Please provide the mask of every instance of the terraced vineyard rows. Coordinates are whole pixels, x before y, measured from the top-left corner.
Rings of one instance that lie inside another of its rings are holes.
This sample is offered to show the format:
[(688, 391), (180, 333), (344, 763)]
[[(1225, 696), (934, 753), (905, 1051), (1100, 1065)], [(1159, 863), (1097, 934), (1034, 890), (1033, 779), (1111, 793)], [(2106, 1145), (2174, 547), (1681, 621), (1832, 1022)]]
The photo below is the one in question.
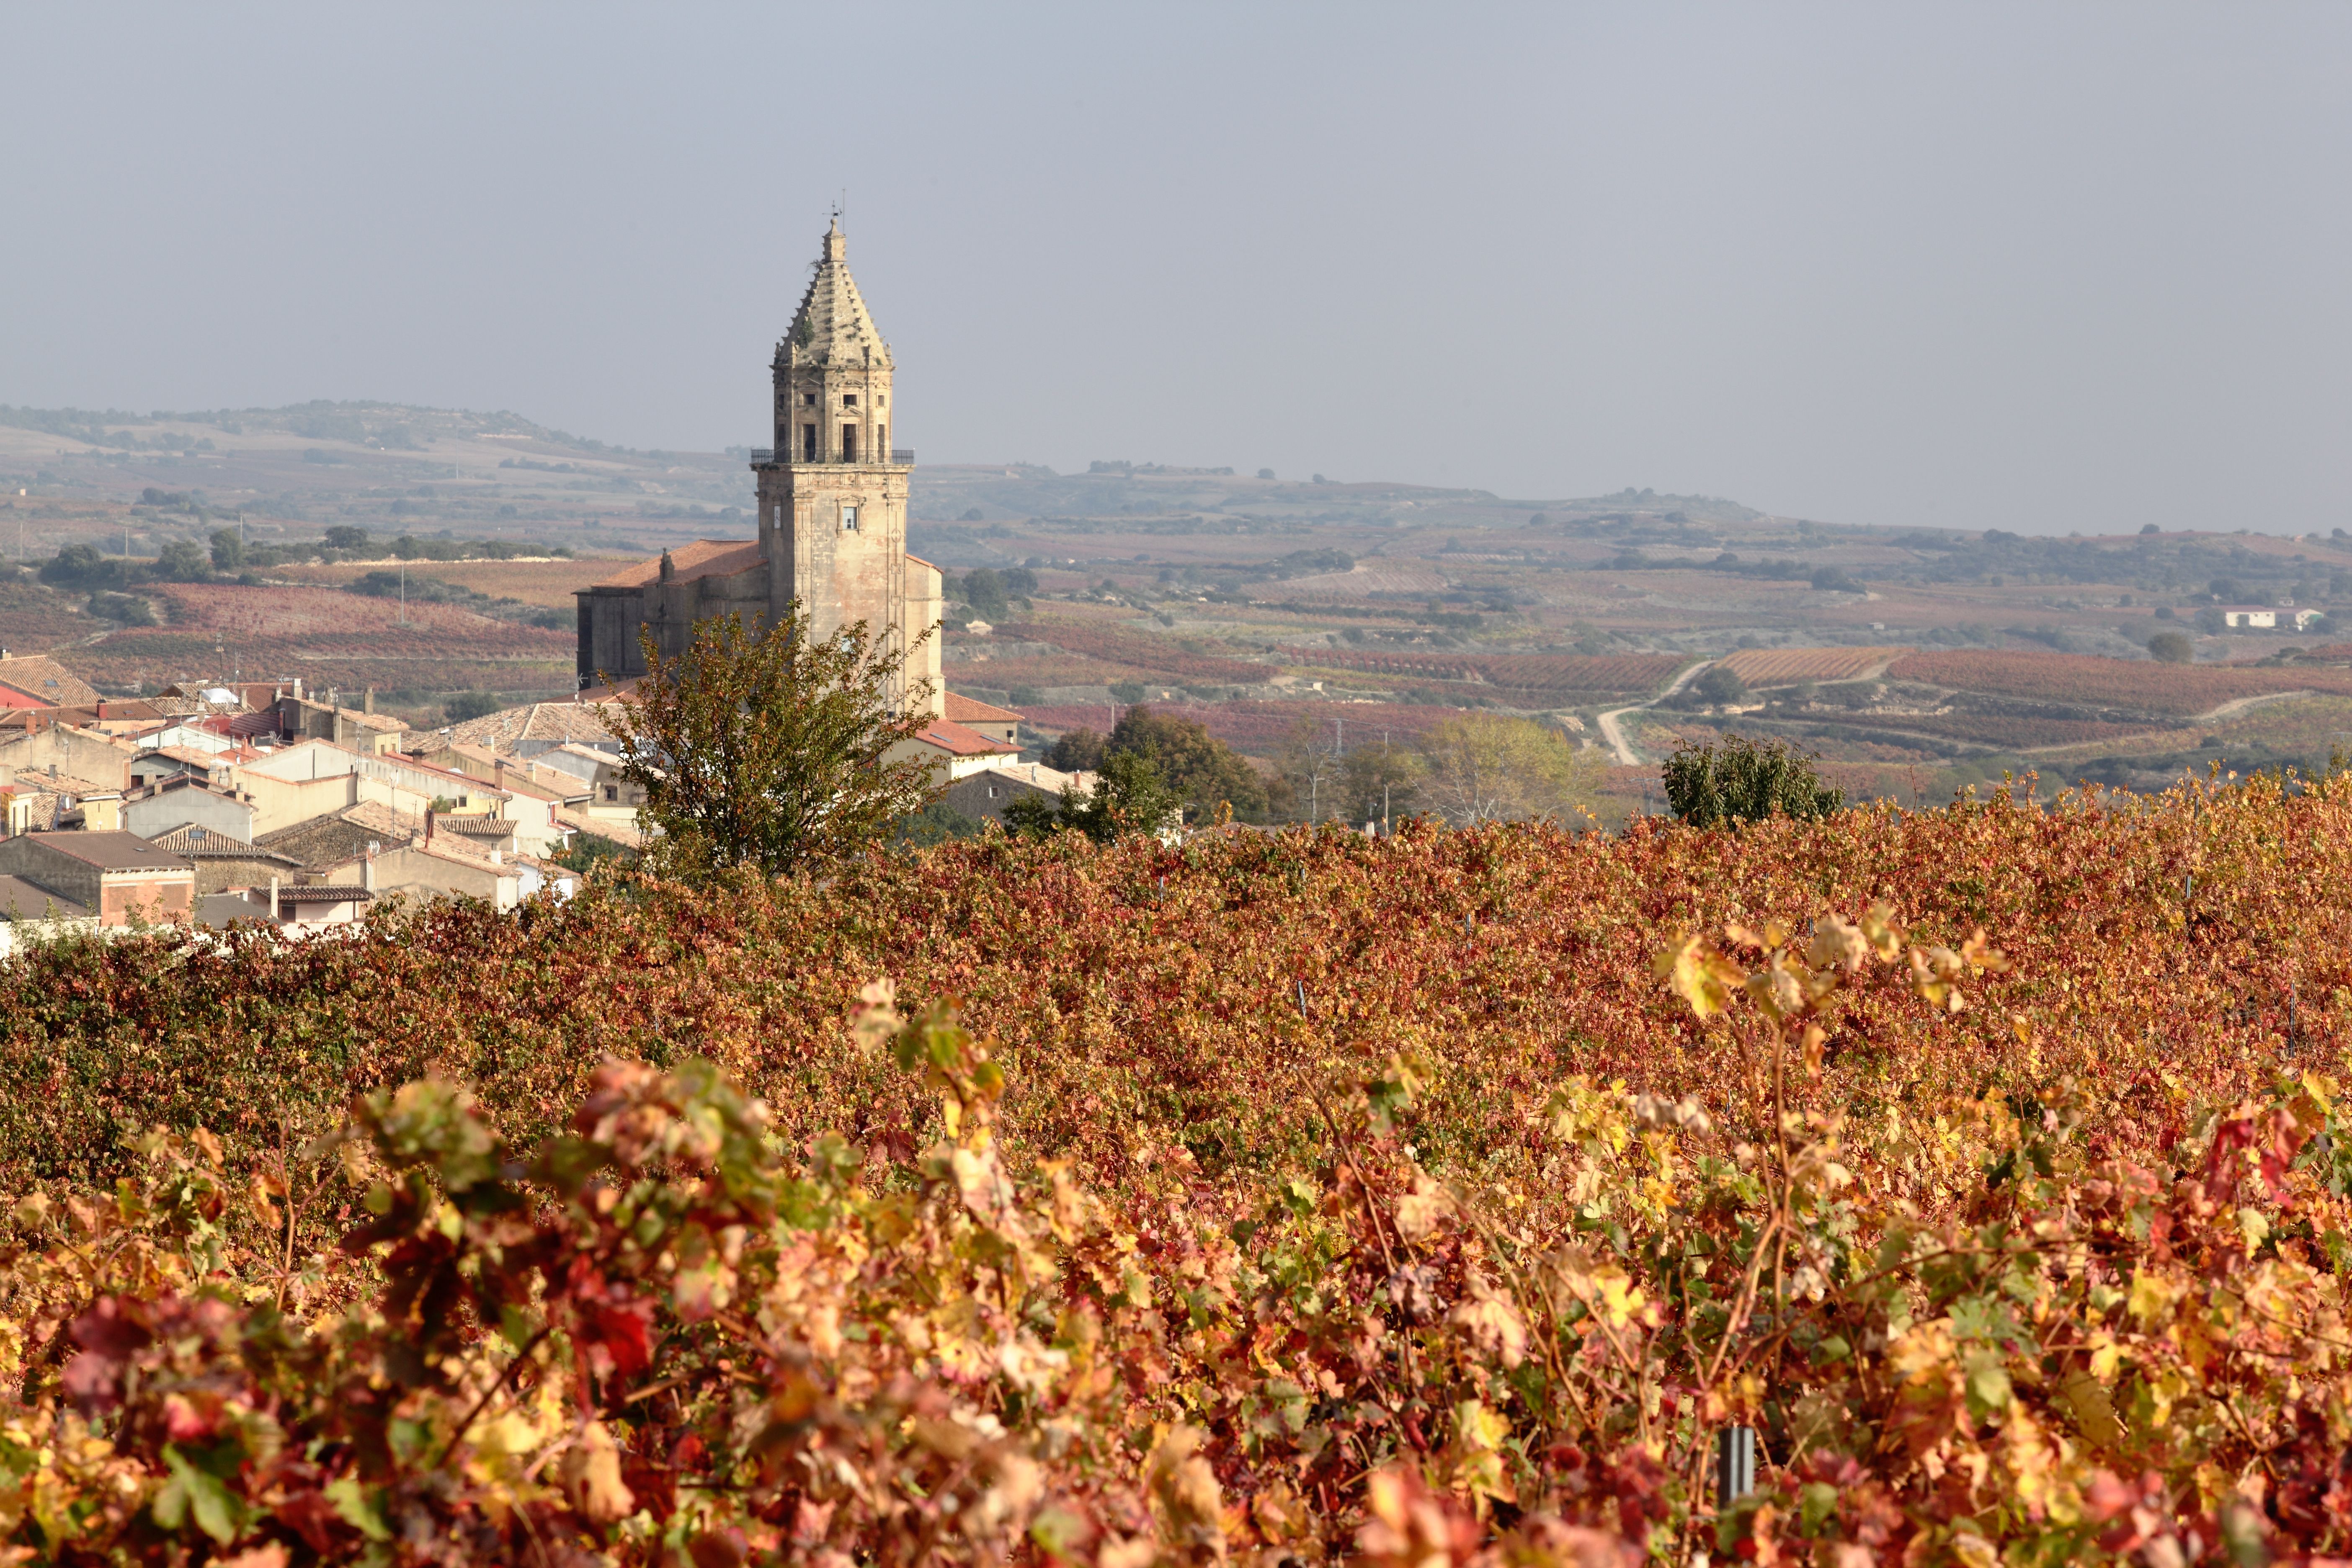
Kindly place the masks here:
[(2093, 742), (2144, 733), (2148, 726), (2127, 723), (1969, 712), (1937, 714), (1880, 713), (1807, 713), (1807, 721), (1869, 731), (1927, 735), (1996, 748), (2027, 748)]
[(1856, 679), (1875, 666), (1909, 651), (1906, 647), (1779, 648), (1742, 649), (1719, 661), (1750, 687), (1782, 685), (1808, 679), (1832, 681)]
[(2245, 697), (2300, 689), (2352, 694), (2352, 671), (2327, 668), (2200, 667), (2052, 653), (1954, 650), (1911, 653), (1895, 661), (1887, 671), (1893, 677), (1953, 689), (2028, 700), (2126, 709), (2154, 714), (2187, 716)]

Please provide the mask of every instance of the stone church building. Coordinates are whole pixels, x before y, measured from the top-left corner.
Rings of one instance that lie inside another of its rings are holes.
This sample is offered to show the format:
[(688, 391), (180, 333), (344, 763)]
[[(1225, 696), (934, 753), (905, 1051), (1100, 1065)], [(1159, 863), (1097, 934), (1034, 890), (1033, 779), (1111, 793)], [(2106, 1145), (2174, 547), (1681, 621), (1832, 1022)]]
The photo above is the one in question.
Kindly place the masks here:
[(803, 603), (815, 637), (860, 622), (908, 650), (908, 681), (929, 680), (934, 718), (951, 719), (941, 679), (940, 634), (915, 643), (941, 618), (941, 573), (906, 550), (910, 452), (892, 446), (892, 360), (845, 263), (845, 239), (835, 222), (824, 237), (823, 250), (799, 309), (772, 360), (773, 448), (754, 453), (758, 512), (756, 541), (698, 541), (579, 591), (577, 673), (581, 689), (645, 674), (638, 631), (649, 626), (665, 658), (686, 651), (698, 621), (740, 611), (748, 626), (765, 625), (796, 597)]

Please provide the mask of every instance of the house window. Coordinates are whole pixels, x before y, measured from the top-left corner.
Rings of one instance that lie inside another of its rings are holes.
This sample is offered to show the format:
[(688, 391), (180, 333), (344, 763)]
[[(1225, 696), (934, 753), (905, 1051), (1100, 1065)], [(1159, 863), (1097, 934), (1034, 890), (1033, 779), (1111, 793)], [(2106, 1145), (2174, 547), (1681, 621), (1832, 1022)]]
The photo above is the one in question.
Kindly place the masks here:
[(817, 437), (816, 426), (813, 424), (804, 424), (802, 427), (803, 434), (803, 461), (815, 462), (817, 455)]
[(606, 785), (604, 789), (604, 797), (607, 802), (617, 802), (618, 795), (617, 786)]
[(843, 462), (853, 463), (858, 461), (857, 444), (858, 430), (856, 425), (845, 424), (842, 427), (842, 440), (841, 450)]
[(856, 531), (858, 528), (858, 520), (857, 508), (854, 506), (844, 506), (842, 513), (842, 527), (845, 531)]

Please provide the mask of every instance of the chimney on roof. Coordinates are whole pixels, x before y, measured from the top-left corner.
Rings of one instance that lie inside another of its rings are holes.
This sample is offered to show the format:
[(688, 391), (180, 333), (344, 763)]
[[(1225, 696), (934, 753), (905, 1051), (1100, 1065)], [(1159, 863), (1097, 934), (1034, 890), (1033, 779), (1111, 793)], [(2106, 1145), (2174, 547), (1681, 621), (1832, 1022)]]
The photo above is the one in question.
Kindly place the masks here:
[(373, 689), (371, 686), (364, 689), (362, 712), (372, 716), (374, 712), (374, 694)]
[(279, 879), (274, 874), (270, 877), (268, 906), (270, 919), (275, 921), (280, 918), (279, 888)]
[(426, 846), (432, 845), (435, 837), (437, 813), (429, 805), (426, 811), (424, 841)]
[(376, 849), (373, 842), (365, 852), (362, 869), (362, 889), (371, 893), (375, 892), (377, 883)]
[(675, 570), (674, 564), (669, 550), (664, 549), (659, 561), (658, 574), (661, 581), (667, 582), (673, 580)]

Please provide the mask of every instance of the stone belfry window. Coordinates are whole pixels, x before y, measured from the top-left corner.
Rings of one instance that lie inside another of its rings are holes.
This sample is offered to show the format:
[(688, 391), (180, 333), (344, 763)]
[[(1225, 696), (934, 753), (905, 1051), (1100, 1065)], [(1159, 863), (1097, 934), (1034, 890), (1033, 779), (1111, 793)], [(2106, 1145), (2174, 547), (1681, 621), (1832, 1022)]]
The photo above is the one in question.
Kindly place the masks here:
[(843, 507), (842, 515), (842, 525), (845, 531), (856, 531), (858, 528), (858, 510), (855, 505)]
[(858, 459), (858, 426), (853, 424), (845, 424), (842, 427), (841, 460), (846, 463), (856, 463)]

